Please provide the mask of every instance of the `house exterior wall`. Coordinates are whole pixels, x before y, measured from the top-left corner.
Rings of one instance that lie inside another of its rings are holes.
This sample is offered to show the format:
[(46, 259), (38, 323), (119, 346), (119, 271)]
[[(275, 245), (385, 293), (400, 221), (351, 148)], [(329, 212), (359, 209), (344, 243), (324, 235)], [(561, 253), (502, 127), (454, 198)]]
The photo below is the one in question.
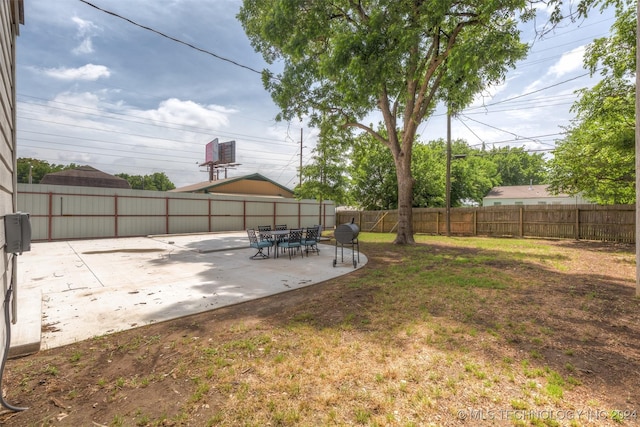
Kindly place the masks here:
[(500, 186), (492, 188), (490, 192), (483, 198), (483, 206), (502, 206), (525, 205), (574, 205), (591, 204), (580, 195), (572, 196), (568, 194), (553, 194), (549, 192), (547, 185), (531, 185), (509, 186)]
[[(22, 0), (0, 0), (0, 243), (4, 249), (6, 242), (4, 222), (5, 215), (15, 212), (16, 164), (16, 91), (15, 87), (16, 47), (16, 38), (18, 34), (21, 17), (19, 13), (22, 9)], [(0, 259), (0, 274), (2, 282), (2, 288), (3, 314), (5, 309), (5, 296), (10, 287), (15, 290), (13, 281), (16, 263), (15, 255), (7, 253), (3, 248), (3, 253)], [(6, 327), (4, 321), (0, 321), (0, 334), (1, 346), (0, 351), (4, 351), (7, 345), (6, 338)], [(16, 298), (15, 292), (12, 299)]]
[(553, 204), (562, 205), (588, 204), (590, 203), (578, 195), (574, 197), (548, 197), (526, 198), (509, 198), (487, 197), (483, 198), (483, 206), (496, 206), (503, 205), (501, 206), (516, 205), (555, 205)]
[(241, 180), (217, 186), (210, 191), (213, 193), (240, 194), (252, 194), (266, 196), (277, 196), (289, 198), (293, 198), (293, 194), (274, 184), (266, 181), (252, 180)]

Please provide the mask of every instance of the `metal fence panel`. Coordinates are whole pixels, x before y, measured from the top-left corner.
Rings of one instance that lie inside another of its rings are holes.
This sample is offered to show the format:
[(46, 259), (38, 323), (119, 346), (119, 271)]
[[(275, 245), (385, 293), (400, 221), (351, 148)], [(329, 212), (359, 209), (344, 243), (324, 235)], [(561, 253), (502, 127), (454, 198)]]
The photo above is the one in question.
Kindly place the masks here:
[(241, 216), (231, 216), (229, 217), (222, 217), (224, 218), (216, 217), (212, 218), (211, 221), (212, 224), (211, 229), (217, 231), (233, 231), (242, 230), (253, 226), (248, 224), (247, 225), (243, 224), (243, 220)]
[(159, 234), (166, 234), (166, 220), (164, 216), (160, 217), (133, 216), (129, 217), (118, 218), (118, 237), (126, 237), (141, 236)]
[(209, 211), (209, 200), (196, 200), (174, 199), (169, 199), (168, 206), (168, 214), (171, 216), (175, 215), (178, 216), (182, 215), (189, 216), (198, 215), (207, 216)]
[(236, 231), (259, 225), (272, 225), (284, 223), (292, 227), (313, 225), (320, 222), (326, 227), (333, 227), (335, 223), (335, 204), (327, 200), (320, 205), (317, 201), (254, 196), (180, 193), (51, 185), (40, 185), (18, 184), (18, 209), (31, 214), (33, 240), (60, 240), (71, 239), (139, 236), (152, 234)]
[(170, 216), (168, 223), (168, 234), (195, 233), (197, 232), (208, 231), (208, 216)]
[(118, 197), (118, 215), (143, 215), (147, 216), (164, 215), (166, 212), (166, 200), (162, 198), (144, 197), (146, 198), (134, 197)]
[(115, 236), (115, 227), (114, 222), (111, 218), (105, 217), (89, 217), (69, 216), (67, 217), (57, 217), (52, 220), (51, 225), (52, 233), (51, 240), (63, 240), (87, 238), (106, 238)]

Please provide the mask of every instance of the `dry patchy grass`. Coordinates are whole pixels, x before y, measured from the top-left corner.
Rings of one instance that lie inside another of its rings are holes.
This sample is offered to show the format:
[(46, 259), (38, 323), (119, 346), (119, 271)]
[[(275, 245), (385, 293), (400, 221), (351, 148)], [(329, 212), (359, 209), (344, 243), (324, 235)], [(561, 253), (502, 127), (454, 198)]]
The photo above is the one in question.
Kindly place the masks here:
[(288, 293), (180, 319), (94, 339), (8, 362), (6, 378), (7, 401), (31, 408), (21, 413), (0, 415), (0, 421), (8, 425), (107, 425), (112, 426), (235, 425), (349, 425), (392, 426), (459, 425), (568, 426), (637, 424), (637, 379), (640, 372), (640, 301), (634, 297), (635, 267), (633, 247), (595, 243), (507, 239), (419, 237), (417, 246), (399, 247), (390, 243), (393, 236), (361, 233), (361, 248), (371, 260), (366, 267), (343, 277)]

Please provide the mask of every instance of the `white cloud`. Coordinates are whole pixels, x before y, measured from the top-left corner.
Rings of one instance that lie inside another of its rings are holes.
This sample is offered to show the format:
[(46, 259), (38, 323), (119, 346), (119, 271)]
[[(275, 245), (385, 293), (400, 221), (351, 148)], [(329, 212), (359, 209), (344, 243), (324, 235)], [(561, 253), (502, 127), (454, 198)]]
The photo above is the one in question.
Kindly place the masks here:
[(65, 92), (57, 94), (50, 103), (53, 107), (57, 104), (63, 104), (70, 105), (78, 107), (86, 108), (90, 108), (94, 109), (99, 108), (100, 104), (100, 97), (94, 93), (86, 92), (79, 93), (75, 92)]
[(75, 16), (71, 18), (73, 22), (77, 25), (77, 29), (76, 38), (81, 39), (80, 44), (75, 48), (71, 52), (77, 55), (93, 53), (94, 52), (92, 40), (92, 37), (99, 28), (90, 21), (85, 20)]
[(79, 36), (83, 37), (90, 34), (95, 30), (93, 29), (99, 28), (90, 21), (85, 20), (76, 16), (70, 18), (78, 27), (77, 31)]
[(558, 78), (575, 71), (582, 69), (583, 59), (585, 51), (585, 46), (581, 45), (568, 52), (564, 53), (556, 64), (555, 64), (548, 70), (547, 74)]
[(78, 68), (64, 68), (66, 67), (45, 69), (44, 72), (47, 76), (62, 80), (74, 80), (95, 81), (102, 77), (110, 77), (110, 71), (106, 66), (100, 65), (88, 64)]
[(186, 126), (218, 128), (229, 126), (229, 115), (237, 111), (218, 105), (201, 105), (192, 101), (185, 101), (174, 98), (170, 98), (160, 103), (158, 108), (153, 110), (137, 111), (130, 111), (129, 114), (139, 117), (147, 118), (155, 121), (182, 125)]
[(92, 42), (91, 38), (85, 38), (77, 47), (72, 50), (72, 53), (76, 54), (76, 55), (93, 53), (94, 51)]
[(544, 75), (528, 84), (522, 91), (523, 94), (534, 92), (549, 85), (552, 78), (559, 78), (576, 71), (582, 70), (582, 63), (585, 50), (585, 46), (581, 45), (568, 52), (565, 52), (557, 62), (549, 68)]

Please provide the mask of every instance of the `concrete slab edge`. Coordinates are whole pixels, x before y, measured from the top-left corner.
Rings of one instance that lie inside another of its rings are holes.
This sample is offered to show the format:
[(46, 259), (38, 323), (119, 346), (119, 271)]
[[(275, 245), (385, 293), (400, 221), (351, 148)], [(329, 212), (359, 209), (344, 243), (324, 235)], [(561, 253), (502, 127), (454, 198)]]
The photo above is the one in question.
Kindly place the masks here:
[(8, 356), (10, 359), (20, 357), (39, 352), (41, 348), (42, 332), (42, 293), (40, 289), (31, 289), (29, 290), (19, 290), (18, 295), (18, 311), (16, 324), (11, 324), (11, 341)]

